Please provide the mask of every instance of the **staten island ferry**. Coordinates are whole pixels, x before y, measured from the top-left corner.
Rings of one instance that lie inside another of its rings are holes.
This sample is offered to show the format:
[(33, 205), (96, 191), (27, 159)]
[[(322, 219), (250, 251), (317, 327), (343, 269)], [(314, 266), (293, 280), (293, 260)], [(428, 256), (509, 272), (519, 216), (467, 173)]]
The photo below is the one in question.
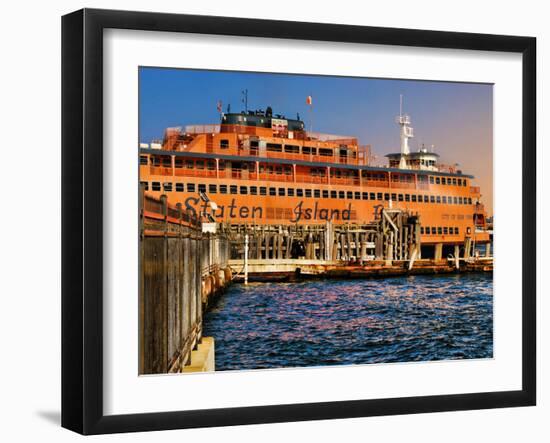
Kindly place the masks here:
[(401, 151), (387, 155), (387, 167), (373, 166), (370, 145), (360, 145), (356, 137), (319, 133), (306, 130), (304, 122), (298, 115), (294, 119), (273, 113), (271, 106), (263, 110), (221, 113), (220, 124), (196, 125), (166, 129), (162, 142), (140, 143), (140, 181), (147, 194), (157, 197), (164, 194), (171, 204), (181, 203), (183, 209), (193, 215), (201, 214), (206, 200), (215, 202), (214, 219), (219, 222), (256, 224), (333, 223), (367, 223), (373, 220), (378, 206), (400, 208), (419, 215), (421, 222), (421, 240), (423, 245), (442, 243), (447, 246), (461, 244), (469, 237), (479, 244), (489, 242), (484, 206), (480, 201), (480, 188), (473, 184), (473, 177), (452, 166), (440, 165), (438, 154), (424, 148), (414, 152), (409, 148), (409, 139), (413, 137), (410, 116), (401, 113), (395, 118), (400, 130)]

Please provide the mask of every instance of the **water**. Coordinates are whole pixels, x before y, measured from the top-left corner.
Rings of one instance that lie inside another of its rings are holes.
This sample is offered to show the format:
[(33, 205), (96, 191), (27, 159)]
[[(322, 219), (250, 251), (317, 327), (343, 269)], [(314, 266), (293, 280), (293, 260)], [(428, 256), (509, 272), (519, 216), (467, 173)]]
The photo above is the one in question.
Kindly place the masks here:
[(215, 337), (216, 370), (232, 370), (438, 360), (485, 358), (493, 357), (493, 339), (492, 275), (482, 274), (440, 276), (418, 276), (373, 280), (323, 280), (292, 283), (253, 283), (246, 286), (238, 284), (231, 286), (214, 307), (206, 314), (204, 335)]

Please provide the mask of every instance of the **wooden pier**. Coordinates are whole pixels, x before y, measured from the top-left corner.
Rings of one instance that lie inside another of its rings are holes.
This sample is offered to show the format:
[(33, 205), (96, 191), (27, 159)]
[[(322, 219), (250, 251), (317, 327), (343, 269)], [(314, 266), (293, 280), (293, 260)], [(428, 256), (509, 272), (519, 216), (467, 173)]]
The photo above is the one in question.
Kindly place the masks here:
[(422, 258), (422, 250), (427, 248), (421, 244), (420, 227), (420, 216), (402, 210), (379, 207), (372, 224), (335, 224), (328, 222), (322, 225), (225, 225), (221, 227), (231, 242), (231, 258), (229, 262), (237, 281), (257, 280), (264, 281), (288, 280), (311, 277), (324, 277), (359, 278), (393, 276), (409, 274), (429, 274), (478, 271), (492, 271), (492, 259), (488, 245), (484, 257), (476, 257), (471, 237), (466, 237), (463, 245), (446, 246), (453, 251), (447, 257), (443, 257), (443, 243), (431, 245), (431, 257)]
[(214, 340), (202, 336), (202, 323), (203, 313), (213, 296), (222, 291), (231, 281), (231, 272), (228, 266), (229, 242), (223, 233), (203, 232), (201, 223), (184, 212), (180, 206), (173, 207), (167, 204), (166, 197), (155, 199), (144, 195), (142, 190), (140, 213), (140, 297), (139, 304), (140, 338), (140, 351), (139, 374), (148, 374), (210, 370), (214, 370)]

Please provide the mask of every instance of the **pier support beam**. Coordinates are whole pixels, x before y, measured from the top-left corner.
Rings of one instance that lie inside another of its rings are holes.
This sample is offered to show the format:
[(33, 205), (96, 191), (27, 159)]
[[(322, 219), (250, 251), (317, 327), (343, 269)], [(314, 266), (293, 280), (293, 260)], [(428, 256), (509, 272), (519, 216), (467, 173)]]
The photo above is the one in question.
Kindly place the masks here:
[(434, 255), (434, 259), (437, 260), (441, 260), (442, 258), (442, 252), (443, 244), (441, 243), (437, 243), (435, 246)]
[(470, 237), (466, 237), (464, 243), (464, 258), (469, 258), (471, 255), (471, 250), (472, 240)]

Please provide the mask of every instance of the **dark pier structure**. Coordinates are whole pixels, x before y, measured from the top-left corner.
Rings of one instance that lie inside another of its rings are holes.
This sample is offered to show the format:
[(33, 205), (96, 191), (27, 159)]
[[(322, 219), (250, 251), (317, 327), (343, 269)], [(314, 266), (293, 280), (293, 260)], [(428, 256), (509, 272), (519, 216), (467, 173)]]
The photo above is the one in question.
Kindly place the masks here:
[(139, 374), (150, 374), (214, 370), (214, 339), (202, 335), (202, 323), (203, 313), (214, 296), (221, 292), (231, 281), (231, 272), (228, 267), (229, 243), (225, 235), (214, 232), (198, 220), (191, 217), (183, 211), (180, 205), (175, 207), (168, 205), (164, 196), (159, 200), (141, 194), (140, 203), (140, 292), (139, 296), (140, 348)]

